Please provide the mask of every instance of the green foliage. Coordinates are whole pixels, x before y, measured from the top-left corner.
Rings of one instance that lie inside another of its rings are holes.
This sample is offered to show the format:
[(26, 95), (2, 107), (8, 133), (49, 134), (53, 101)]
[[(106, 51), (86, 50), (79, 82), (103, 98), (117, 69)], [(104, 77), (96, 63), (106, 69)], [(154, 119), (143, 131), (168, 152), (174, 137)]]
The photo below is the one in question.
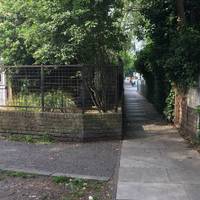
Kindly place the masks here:
[[(200, 120), (197, 128), (198, 131), (196, 136), (197, 138), (198, 143), (200, 144)], [(198, 106), (197, 106), (196, 110), (200, 117), (200, 105)]]
[[(109, 64), (118, 64), (119, 53), (124, 50), (127, 43), (127, 34), (123, 32), (121, 24), (123, 16), (122, 10), (124, 5), (123, 0), (36, 0), (0, 0), (0, 54), (3, 59), (3, 64), (8, 65), (39, 64), (44, 64), (49, 65), (54, 64), (58, 65), (71, 64), (97, 64), (101, 70), (94, 72), (96, 77), (104, 77), (102, 68)], [(62, 104), (61, 100), (53, 98), (47, 94), (46, 98), (47, 106), (55, 103), (58, 108)], [(102, 100), (107, 98), (103, 90), (98, 91), (93, 88), (92, 91), (96, 103), (99, 96), (103, 96)], [(34, 99), (36, 106), (39, 102), (35, 96), (27, 100), (22, 98), (22, 103), (26, 105)], [(98, 104), (97, 107), (101, 110), (105, 111), (105, 102), (99, 102), (103, 105)], [(73, 102), (67, 100), (67, 104), (72, 104)], [(102, 85), (109, 85), (108, 81)], [(97, 80), (90, 80), (94, 82)]]
[(25, 107), (31, 106), (29, 107), (34, 107), (33, 111), (38, 112), (40, 111), (41, 103), (41, 97), (38, 95), (33, 93), (31, 94), (26, 94), (20, 93), (16, 95), (8, 102), (9, 107), (10, 106), (16, 106), (16, 109), (23, 111), (27, 110), (28, 109)]
[[(169, 90), (168, 89), (173, 82), (176, 87), (186, 90), (196, 85), (200, 71), (199, 62), (200, 64), (200, 53), (199, 49), (200, 43), (200, 27), (198, 19), (200, 19), (200, 14), (196, 11), (200, 9), (200, 4), (198, 0), (191, 1), (187, 0), (185, 1), (185, 13), (187, 22), (184, 28), (178, 26), (177, 18), (176, 1), (170, 0), (163, 1), (157, 0), (131, 0), (132, 4), (138, 8), (137, 12), (139, 17), (136, 21), (137, 28), (135, 32), (138, 39), (143, 39), (146, 45), (143, 50), (138, 53), (135, 64), (136, 70), (143, 74), (143, 75), (146, 80), (148, 90), (147, 95), (152, 102), (155, 103), (159, 110), (163, 109), (165, 105), (165, 99), (168, 95)], [(171, 113), (172, 105), (169, 105), (166, 112), (167, 116)], [(171, 104), (170, 99), (171, 92), (167, 100), (167, 104)], [(143, 30), (137, 31), (138, 27)]]
[(159, 112), (163, 112), (163, 111), (165, 104), (165, 99), (167, 95), (168, 87), (169, 87), (166, 81), (165, 80), (165, 76), (163, 68), (159, 66), (157, 62), (158, 58), (157, 53), (157, 49), (155, 48), (153, 43), (150, 43), (142, 50), (138, 53), (137, 54), (137, 59), (135, 62), (135, 67), (138, 72), (142, 74), (146, 81), (146, 85), (147, 89), (145, 94), (147, 99), (154, 104)]
[(139, 73), (143, 74), (144, 78), (147, 79), (148, 79), (148, 76), (153, 73), (153, 68), (155, 60), (155, 55), (153, 54), (154, 50), (153, 49), (153, 45), (151, 44), (147, 44), (149, 45), (146, 45), (144, 49), (143, 49), (138, 53), (136, 54), (137, 58), (134, 64), (136, 69)]
[(134, 67), (135, 55), (133, 53), (126, 51), (124, 51), (120, 53), (120, 55), (123, 61), (124, 69), (125, 76), (129, 76), (132, 75), (135, 70)]
[(54, 182), (58, 184), (63, 184), (63, 183), (67, 185), (67, 186), (71, 188), (72, 191), (76, 190), (74, 191), (76, 191), (82, 188), (87, 185), (86, 181), (85, 180), (76, 178), (74, 179), (61, 176), (56, 176), (58, 177), (53, 177), (53, 182)]
[(68, 183), (70, 179), (71, 178), (69, 178), (62, 176), (56, 176), (52, 178), (53, 182), (58, 183), (56, 184), (64, 183)]
[[(66, 112), (71, 109), (75, 109), (76, 107), (75, 103), (73, 100), (72, 96), (66, 92), (65, 92), (58, 90), (51, 90), (53, 91), (45, 92), (44, 97), (45, 107), (45, 111), (50, 112), (56, 112), (54, 111), (61, 112)], [(40, 112), (41, 110), (41, 95), (37, 93), (28, 92), (27, 87), (24, 86), (26, 85), (23, 85), (20, 92), (16, 94), (8, 104), (11, 106), (13, 106), (17, 107), (16, 109), (23, 111), (28, 109), (35, 112)]]
[(25, 179), (30, 178), (34, 178), (37, 176), (35, 175), (22, 172), (7, 172), (6, 175), (10, 177), (20, 177)]
[(13, 134), (8, 137), (5, 136), (4, 139), (12, 141), (21, 142), (29, 143), (38, 144), (49, 144), (54, 142), (54, 141), (50, 136), (46, 134), (42, 136), (40, 136), (36, 137), (38, 136), (27, 135)]
[(52, 178), (53, 182), (57, 184), (65, 184), (65, 187), (70, 191), (69, 196), (63, 199), (70, 200), (82, 199), (87, 191), (90, 191), (87, 193), (91, 195), (91, 191), (94, 192), (94, 195), (92, 195), (94, 200), (101, 199), (102, 197), (100, 192), (103, 186), (104, 182), (100, 181), (87, 180), (75, 178), (70, 178), (61, 176), (57, 176)]
[(200, 105), (199, 106), (198, 105), (196, 109), (198, 113), (200, 113)]
[(173, 89), (174, 88), (172, 88), (166, 100), (166, 106), (164, 112), (164, 113), (168, 121), (172, 122), (173, 121), (175, 116), (174, 115), (175, 98), (175, 93)]
[(199, 62), (200, 64), (200, 47), (199, 49), (200, 43), (200, 33), (199, 31), (189, 27), (177, 33), (176, 37), (171, 41), (171, 44), (168, 57), (165, 63), (166, 72), (170, 80), (175, 83), (178, 87), (183, 88), (187, 88), (195, 86), (197, 84), (198, 78), (200, 71)]
[(27, 173), (22, 172), (8, 171), (0, 171), (0, 180), (3, 179), (5, 179), (7, 177), (20, 178), (27, 179), (32, 178), (36, 178), (37, 176), (38, 175)]
[[(154, 69), (158, 67), (163, 69), (161, 70), (165, 74), (169, 81), (173, 82), (176, 86), (184, 88), (188, 88), (195, 85), (200, 71), (199, 65), (200, 61), (199, 53), (200, 37), (200, 30), (195, 21), (196, 18), (200, 17), (200, 15), (194, 13), (194, 10), (197, 9), (200, 4), (195, 0), (192, 4), (188, 1), (185, 2), (187, 6), (185, 11), (188, 22), (189, 22), (185, 28), (177, 31), (177, 18), (175, 1), (169, 0), (165, 1), (161, 1), (157, 0), (151, 1), (147, 4), (147, 0), (141, 0), (140, 3), (141, 8), (139, 13), (149, 22), (150, 26), (144, 28), (146, 31), (144, 37), (148, 38), (151, 44), (151, 49), (148, 44), (145, 51), (145, 58), (149, 57), (148, 64), (142, 65), (138, 68), (143, 68), (141, 71), (148, 74), (149, 70), (154, 73), (156, 73)], [(141, 53), (144, 58), (144, 51)], [(141, 61), (140, 57), (137, 58)], [(153, 60), (152, 58), (153, 53)]]
[(105, 62), (113, 62), (113, 60), (122, 49), (124, 44), (126, 41), (126, 37), (123, 33), (119, 22), (122, 15), (121, 11), (123, 4), (121, 0), (116, 1), (114, 0), (99, 1), (95, 0), (53, 0), (13, 0), (5, 1), (0, 1), (1, 6), (0, 11), (0, 53), (3, 58), (4, 64), (10, 65), (17, 64), (31, 64), (35, 63), (39, 64), (94, 63), (98, 63), (101, 59)]
[(55, 91), (47, 92), (44, 97), (45, 107), (47, 107), (47, 111), (51, 111), (52, 112), (57, 109), (58, 109), (62, 112), (64, 112), (68, 111), (66, 110), (71, 108), (71, 109), (76, 107), (75, 102), (74, 103), (73, 99), (68, 93), (57, 90), (58, 91)]
[(196, 144), (199, 145), (200, 145), (200, 129), (197, 133), (196, 138)]

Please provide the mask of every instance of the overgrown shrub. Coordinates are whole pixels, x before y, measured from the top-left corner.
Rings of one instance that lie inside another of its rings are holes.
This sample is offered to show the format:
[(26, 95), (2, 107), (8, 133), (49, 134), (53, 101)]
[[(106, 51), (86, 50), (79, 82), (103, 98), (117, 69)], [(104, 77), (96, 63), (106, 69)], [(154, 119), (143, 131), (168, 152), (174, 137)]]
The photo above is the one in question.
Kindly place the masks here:
[(171, 41), (171, 44), (168, 57), (165, 63), (165, 68), (167, 77), (180, 88), (185, 89), (195, 86), (197, 83), (198, 78), (200, 71), (199, 63), (200, 63), (200, 31), (196, 30), (193, 28), (189, 27), (177, 33), (176, 37)]
[(58, 90), (56, 91), (47, 92), (44, 97), (45, 107), (46, 107), (46, 111), (50, 111), (52, 112), (56, 110), (60, 110), (62, 112), (66, 112), (67, 110), (68, 109), (76, 107), (75, 102), (74, 102), (72, 97), (70, 94)]
[[(55, 112), (53, 111), (62, 112), (67, 112), (68, 110), (76, 108), (76, 105), (71, 95), (66, 92), (65, 92), (58, 90), (51, 90), (53, 91), (46, 92), (44, 96), (44, 101), (45, 103), (44, 108), (45, 106), (45, 111), (50, 112)], [(41, 94), (37, 93), (25, 93), (19, 92), (21, 93), (16, 94), (8, 104), (11, 106), (17, 107), (16, 109), (23, 111), (26, 110), (30, 110), (36, 112), (40, 112), (41, 110)]]

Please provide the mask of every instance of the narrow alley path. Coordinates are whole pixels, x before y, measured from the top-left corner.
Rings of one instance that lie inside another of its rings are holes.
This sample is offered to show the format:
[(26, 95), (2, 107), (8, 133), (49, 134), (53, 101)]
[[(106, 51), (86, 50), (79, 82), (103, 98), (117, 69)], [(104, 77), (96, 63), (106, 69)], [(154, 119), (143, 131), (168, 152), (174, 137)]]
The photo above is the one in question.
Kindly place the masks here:
[(147, 102), (142, 96), (138, 94), (134, 88), (127, 84), (125, 87), (126, 121), (127, 129), (125, 140), (123, 141), (119, 173), (117, 196), (117, 200), (200, 200), (200, 154), (192, 149), (188, 148), (188, 146), (173, 127), (165, 123), (156, 112), (152, 105)]

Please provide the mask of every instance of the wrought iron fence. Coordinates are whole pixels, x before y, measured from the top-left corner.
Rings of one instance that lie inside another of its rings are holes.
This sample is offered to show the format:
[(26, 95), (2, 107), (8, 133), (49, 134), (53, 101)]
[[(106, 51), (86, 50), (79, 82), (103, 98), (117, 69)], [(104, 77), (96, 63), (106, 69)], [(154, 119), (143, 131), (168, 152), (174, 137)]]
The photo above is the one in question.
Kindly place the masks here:
[(42, 112), (58, 112), (62, 113), (75, 112), (86, 112), (94, 110), (98, 110), (104, 112), (112, 110), (116, 111), (119, 105), (121, 93), (120, 92), (121, 84), (123, 84), (123, 76), (120, 72), (120, 68), (116, 66), (107, 66), (101, 67), (94, 65), (85, 65), (51, 66), (44, 66), (33, 65), (29, 66), (1, 66), (0, 77), (0, 109), (7, 110)]

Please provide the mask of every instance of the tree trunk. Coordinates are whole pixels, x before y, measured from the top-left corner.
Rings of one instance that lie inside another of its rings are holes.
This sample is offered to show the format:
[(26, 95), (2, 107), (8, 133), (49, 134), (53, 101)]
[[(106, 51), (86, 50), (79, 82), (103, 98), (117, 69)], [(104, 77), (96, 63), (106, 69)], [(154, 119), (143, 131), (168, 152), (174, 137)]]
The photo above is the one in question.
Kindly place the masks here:
[(179, 29), (185, 25), (186, 23), (185, 9), (184, 4), (184, 0), (176, 0), (177, 14), (178, 29)]

